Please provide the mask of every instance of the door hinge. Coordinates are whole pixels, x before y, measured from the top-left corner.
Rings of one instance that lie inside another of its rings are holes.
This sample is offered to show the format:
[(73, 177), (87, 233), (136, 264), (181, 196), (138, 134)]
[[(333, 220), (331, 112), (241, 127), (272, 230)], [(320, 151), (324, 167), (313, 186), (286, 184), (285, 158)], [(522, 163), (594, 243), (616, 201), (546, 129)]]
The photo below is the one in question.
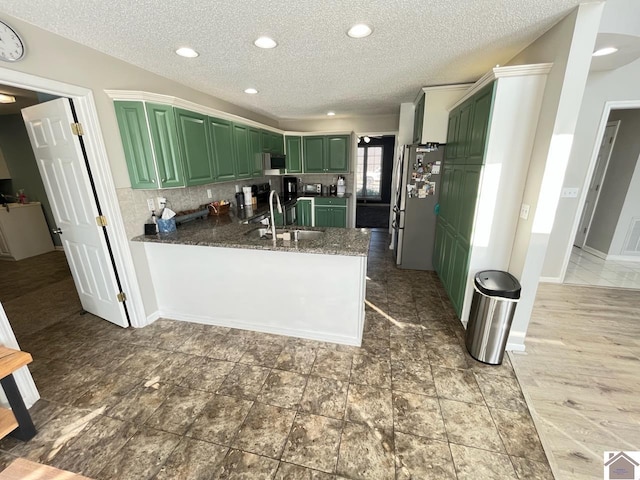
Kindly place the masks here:
[(71, 128), (73, 135), (80, 136), (84, 135), (83, 129), (81, 123), (77, 122), (75, 123), (71, 123)]
[(118, 302), (124, 302), (127, 300), (126, 295), (124, 292), (121, 292), (117, 294), (117, 298)]
[(107, 218), (103, 215), (101, 215), (96, 217), (96, 221), (98, 226), (102, 227), (106, 227), (108, 225)]
[(588, 233), (587, 232), (587, 227), (585, 227), (583, 231), (584, 234)]

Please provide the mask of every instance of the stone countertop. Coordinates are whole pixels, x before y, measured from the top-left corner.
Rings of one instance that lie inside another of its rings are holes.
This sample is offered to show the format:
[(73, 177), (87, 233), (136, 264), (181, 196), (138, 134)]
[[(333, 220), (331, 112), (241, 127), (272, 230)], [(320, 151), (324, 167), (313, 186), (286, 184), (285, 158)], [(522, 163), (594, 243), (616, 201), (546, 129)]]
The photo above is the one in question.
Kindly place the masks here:
[[(215, 247), (294, 252), (333, 255), (360, 256), (368, 256), (370, 233), (369, 229), (343, 228), (299, 227), (304, 230), (318, 230), (325, 231), (325, 235), (317, 240), (301, 240), (297, 242), (278, 239), (274, 245), (273, 240), (260, 239), (245, 234), (251, 230), (265, 226), (258, 224), (242, 224), (232, 215), (218, 217), (212, 216), (190, 222), (179, 226), (176, 232), (148, 236), (142, 235), (133, 238), (132, 241), (185, 245), (210, 246)], [(295, 226), (287, 226), (287, 231), (299, 228)], [(282, 231), (286, 227), (279, 227), (278, 231)]]

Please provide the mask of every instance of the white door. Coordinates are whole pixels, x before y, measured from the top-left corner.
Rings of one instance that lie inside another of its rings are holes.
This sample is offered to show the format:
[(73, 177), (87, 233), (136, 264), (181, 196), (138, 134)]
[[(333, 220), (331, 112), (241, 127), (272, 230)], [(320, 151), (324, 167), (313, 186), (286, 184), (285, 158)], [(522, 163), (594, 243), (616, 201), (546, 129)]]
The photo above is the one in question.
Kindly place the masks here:
[(74, 121), (69, 100), (62, 98), (23, 109), (22, 113), (31, 144), (52, 210), (53, 214), (81, 303), (86, 311), (123, 327), (128, 325), (124, 303), (119, 302), (117, 296), (120, 291), (103, 229), (97, 224), (98, 211), (79, 139), (72, 134), (71, 125)]
[(574, 245), (580, 248), (584, 246), (590, 227), (602, 184), (603, 183), (620, 121), (607, 123), (600, 147), (595, 167), (587, 194), (581, 218), (580, 225), (574, 240)]

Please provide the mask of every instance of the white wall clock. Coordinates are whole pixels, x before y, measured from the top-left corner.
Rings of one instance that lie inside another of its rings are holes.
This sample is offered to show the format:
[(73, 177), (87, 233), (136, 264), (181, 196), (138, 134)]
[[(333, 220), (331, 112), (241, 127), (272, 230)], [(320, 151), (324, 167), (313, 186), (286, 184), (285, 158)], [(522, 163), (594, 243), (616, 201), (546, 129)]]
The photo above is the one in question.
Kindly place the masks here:
[(0, 60), (10, 62), (14, 62), (20, 60), (25, 55), (25, 49), (22, 40), (15, 30), (5, 23), (0, 20)]

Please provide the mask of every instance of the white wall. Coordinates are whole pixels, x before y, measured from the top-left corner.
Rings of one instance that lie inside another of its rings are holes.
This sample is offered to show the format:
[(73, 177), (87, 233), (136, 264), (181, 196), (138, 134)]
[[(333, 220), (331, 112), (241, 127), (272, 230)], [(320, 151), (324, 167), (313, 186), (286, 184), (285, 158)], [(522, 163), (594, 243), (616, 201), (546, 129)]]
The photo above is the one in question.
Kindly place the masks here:
[(357, 133), (387, 133), (396, 132), (398, 128), (399, 114), (392, 115), (375, 115), (363, 117), (329, 117), (321, 119), (311, 119), (307, 120), (297, 119), (284, 119), (279, 122), (280, 129), (288, 131), (303, 132), (322, 132), (353, 131)]
[(508, 63), (513, 65), (554, 62), (548, 77), (522, 202), (531, 206), (528, 220), (519, 219), (509, 269), (519, 279), (523, 287), (521, 300), (516, 310), (509, 344), (524, 343), (550, 235), (575, 129), (603, 7), (602, 3), (583, 4)]
[[(633, 218), (640, 216), (640, 185), (632, 182), (640, 151), (640, 110), (613, 110), (609, 116), (608, 122), (620, 121), (620, 124), (598, 200), (586, 241), (587, 246), (605, 254), (620, 255), (622, 247)], [(613, 239), (617, 236), (615, 244)]]
[(598, 133), (607, 102), (628, 102), (640, 107), (640, 86), (638, 82), (640, 75), (640, 59), (614, 71), (590, 72), (575, 131), (575, 137), (563, 185), (567, 187), (581, 187), (579, 198), (561, 198), (558, 207), (541, 276), (551, 279), (560, 280), (567, 265), (581, 210), (584, 192), (591, 174), (593, 154), (602, 137)]

